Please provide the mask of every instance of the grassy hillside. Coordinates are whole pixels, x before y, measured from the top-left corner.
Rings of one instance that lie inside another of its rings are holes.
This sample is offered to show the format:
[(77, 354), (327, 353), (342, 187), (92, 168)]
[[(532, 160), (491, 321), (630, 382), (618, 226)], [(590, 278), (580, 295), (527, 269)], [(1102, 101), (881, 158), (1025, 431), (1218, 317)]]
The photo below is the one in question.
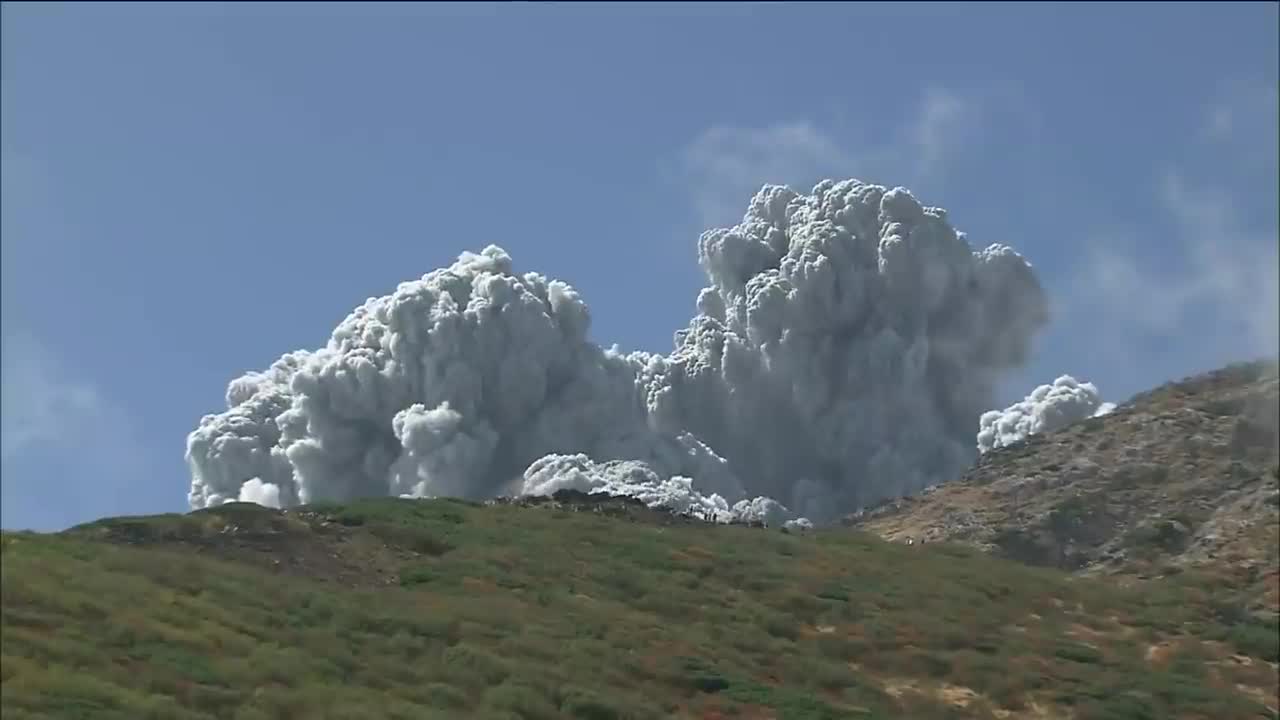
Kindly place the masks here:
[(307, 718), (877, 718), (1276, 718), (1276, 621), (1247, 613), (1230, 578), (1190, 571), (1135, 590), (1002, 560), (959, 545), (896, 545), (845, 528), (800, 534), (737, 526), (710, 526), (620, 504), (474, 505), (460, 502), (381, 499), (280, 513), (241, 503), (185, 515), (106, 520), (56, 535), (3, 534), (2, 716), (6, 718)]

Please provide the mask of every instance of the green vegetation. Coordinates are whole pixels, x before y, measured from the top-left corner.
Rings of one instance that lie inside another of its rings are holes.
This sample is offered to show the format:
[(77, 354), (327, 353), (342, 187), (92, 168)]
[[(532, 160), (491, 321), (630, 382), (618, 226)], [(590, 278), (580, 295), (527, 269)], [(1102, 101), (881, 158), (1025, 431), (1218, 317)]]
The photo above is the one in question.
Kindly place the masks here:
[(1242, 610), (1234, 580), (1187, 572), (1135, 589), (1024, 566), (954, 545), (901, 546), (842, 529), (801, 534), (677, 521), (647, 522), (566, 508), (383, 499), (280, 513), (240, 503), (192, 514), (106, 520), (56, 535), (4, 533), (0, 710), (5, 718), (231, 718), (574, 718), (589, 720), (640, 718), (993, 718), (1054, 705), (1078, 720), (1121, 718), (1274, 718), (1277, 622)]

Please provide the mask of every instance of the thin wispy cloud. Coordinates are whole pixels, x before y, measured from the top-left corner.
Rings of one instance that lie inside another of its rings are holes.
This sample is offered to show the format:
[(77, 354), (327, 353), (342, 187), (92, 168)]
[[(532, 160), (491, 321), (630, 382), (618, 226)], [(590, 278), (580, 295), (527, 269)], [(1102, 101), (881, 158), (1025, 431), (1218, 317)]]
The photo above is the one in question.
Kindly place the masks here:
[[(1078, 318), (1088, 317), (1097, 339), (1118, 356), (1135, 357), (1141, 342), (1154, 340), (1204, 364), (1280, 353), (1280, 237), (1272, 205), (1267, 209), (1249, 201), (1258, 182), (1275, 183), (1277, 98), (1275, 87), (1236, 83), (1205, 107), (1197, 136), (1186, 148), (1188, 156), (1203, 157), (1199, 163), (1187, 159), (1154, 180), (1149, 192), (1157, 199), (1160, 216), (1153, 219), (1170, 229), (1160, 240), (1158, 257), (1150, 250), (1154, 237), (1138, 238), (1131, 232), (1095, 233), (1075, 274), (1068, 310)], [(1147, 249), (1137, 250), (1141, 240)]]
[(25, 527), (51, 531), (105, 512), (119, 513), (154, 506), (154, 498), (139, 498), (134, 484), (145, 478), (148, 462), (131, 415), (110, 401), (95, 383), (81, 376), (36, 336), (16, 333), (4, 336), (0, 404), (0, 458), (2, 462), (3, 520), (5, 527)]
[(1183, 280), (1186, 284), (1174, 297), (1183, 299), (1186, 305), (1202, 302), (1220, 306), (1224, 318), (1234, 320), (1245, 334), (1248, 352), (1272, 354), (1276, 352), (1280, 335), (1280, 241), (1275, 227), (1265, 230), (1244, 226), (1236, 220), (1240, 214), (1230, 195), (1221, 189), (1209, 187), (1193, 187), (1178, 174), (1169, 174), (1162, 183), (1161, 196), (1187, 248), (1192, 270)]
[(1275, 187), (1277, 155), (1280, 151), (1280, 92), (1274, 83), (1235, 81), (1225, 85), (1204, 108), (1198, 135), (1202, 151), (1213, 158), (1220, 165), (1225, 165), (1241, 179), (1256, 183), (1268, 183)]
[(963, 145), (980, 131), (979, 104), (976, 100), (942, 88), (929, 88), (924, 92), (916, 116), (905, 136), (899, 143), (910, 149), (912, 163), (906, 167), (914, 167), (913, 180), (918, 183), (935, 180), (944, 169), (947, 162)]
[(684, 153), (682, 170), (691, 188), (700, 219), (707, 226), (731, 223), (740, 218), (746, 199), (766, 183), (787, 184), (806, 189), (827, 174), (840, 174), (855, 163), (853, 156), (832, 138), (807, 121), (800, 121), (759, 128), (719, 126), (705, 131), (688, 146)]
[(839, 138), (810, 120), (797, 120), (760, 127), (718, 126), (706, 130), (684, 149), (680, 164), (681, 178), (690, 191), (703, 226), (731, 224), (740, 218), (745, 198), (752, 196), (763, 184), (786, 184), (805, 191), (820, 179), (854, 177), (870, 181), (899, 184), (916, 189), (938, 182), (945, 174), (957, 153), (981, 131), (979, 100), (955, 91), (936, 87), (924, 89), (918, 102), (901, 118), (897, 131), (880, 143)]
[(43, 344), (29, 335), (14, 335), (3, 340), (3, 385), (0, 439), (0, 456), (7, 461), (29, 450), (37, 448), (63, 449), (82, 435), (80, 429), (114, 423), (113, 412), (104, 401), (96, 387), (67, 373)]
[(1257, 139), (1266, 135), (1274, 137), (1276, 130), (1274, 122), (1280, 102), (1280, 94), (1276, 86), (1259, 83), (1236, 82), (1229, 84), (1206, 109), (1202, 130), (1203, 136), (1210, 140), (1222, 142), (1243, 136), (1250, 139)]
[(1237, 214), (1232, 200), (1219, 190), (1191, 185), (1183, 178), (1173, 173), (1165, 178), (1158, 192), (1174, 231), (1165, 240), (1166, 267), (1158, 267), (1138, 253), (1136, 238), (1119, 232), (1098, 238), (1089, 249), (1087, 262), (1077, 271), (1075, 309), (1091, 314), (1113, 348), (1144, 338), (1177, 338), (1194, 325), (1201, 341), (1212, 340), (1201, 333), (1212, 332), (1217, 343), (1228, 342), (1248, 355), (1275, 354), (1277, 346), (1277, 265), (1280, 261), (1275, 234), (1244, 227), (1235, 221)]

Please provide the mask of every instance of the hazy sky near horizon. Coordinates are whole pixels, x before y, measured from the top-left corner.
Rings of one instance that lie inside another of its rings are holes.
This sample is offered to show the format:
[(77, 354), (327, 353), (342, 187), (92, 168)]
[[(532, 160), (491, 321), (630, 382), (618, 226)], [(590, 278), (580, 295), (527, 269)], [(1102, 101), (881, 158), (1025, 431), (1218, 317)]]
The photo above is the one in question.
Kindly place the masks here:
[(185, 438), (204, 414), (222, 410), (227, 381), (297, 348), (317, 348), (355, 305), (492, 242), (507, 249), (518, 266), (573, 283), (592, 308), (594, 339), (664, 353), (692, 313), (702, 277), (695, 258), (699, 231), (738, 220), (759, 185), (773, 181), (808, 190), (817, 179), (853, 177), (912, 190), (925, 204), (942, 206), (975, 246), (1008, 243), (1032, 261), (1051, 298), (1053, 315), (1029, 366), (1007, 378), (1004, 405), (1065, 372), (1092, 382), (1113, 402), (1168, 379), (1277, 351), (1277, 3), (1150, 4), (440, 4), (4, 3), (0, 28), (3, 409), (0, 526), (57, 529), (105, 515), (185, 511), (189, 477), (183, 458)]

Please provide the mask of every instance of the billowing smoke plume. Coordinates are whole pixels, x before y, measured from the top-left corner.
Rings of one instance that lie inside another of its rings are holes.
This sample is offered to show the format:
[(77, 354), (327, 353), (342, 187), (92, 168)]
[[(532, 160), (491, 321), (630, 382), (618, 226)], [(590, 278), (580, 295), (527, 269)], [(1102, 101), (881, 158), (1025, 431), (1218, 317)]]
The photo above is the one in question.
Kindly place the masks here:
[(782, 525), (791, 519), (788, 510), (774, 499), (761, 497), (739, 501), (732, 506), (719, 494), (706, 495), (694, 489), (692, 479), (678, 476), (664, 479), (645, 463), (630, 461), (614, 461), (598, 465), (582, 454), (572, 455), (548, 455), (534, 462), (524, 473), (523, 493), (533, 495), (550, 495), (565, 489), (634, 497), (650, 505), (661, 505), (675, 511), (722, 522), (738, 521), (759, 521), (771, 526)]
[(768, 185), (754, 197), (740, 225), (702, 234), (697, 255), (710, 284), (697, 296), (695, 315), (669, 355), (601, 349), (587, 341), (588, 308), (571, 286), (535, 273), (518, 274), (509, 255), (493, 246), (366, 302), (338, 326), (324, 349), (287, 354), (265, 372), (249, 374), (229, 384), (226, 411), (205, 417), (188, 439), (192, 508), (241, 499), (283, 506), (372, 495), (488, 497), (572, 488), (615, 491), (724, 518), (831, 518), (871, 502), (949, 480), (974, 459), (973, 423), (992, 403), (994, 386), (1004, 371), (1022, 364), (1031, 337), (1047, 320), (1046, 299), (1028, 262), (1001, 244), (974, 251), (937, 208), (922, 207), (907, 191), (850, 181), (821, 183), (808, 195)]
[(1040, 385), (1025, 398), (1003, 410), (991, 410), (980, 417), (977, 445), (981, 453), (1014, 444), (1033, 434), (1053, 432), (1077, 421), (1110, 413), (1116, 406), (1112, 403), (1102, 401), (1096, 387), (1092, 383), (1080, 382), (1067, 374), (1057, 378), (1052, 385)]

